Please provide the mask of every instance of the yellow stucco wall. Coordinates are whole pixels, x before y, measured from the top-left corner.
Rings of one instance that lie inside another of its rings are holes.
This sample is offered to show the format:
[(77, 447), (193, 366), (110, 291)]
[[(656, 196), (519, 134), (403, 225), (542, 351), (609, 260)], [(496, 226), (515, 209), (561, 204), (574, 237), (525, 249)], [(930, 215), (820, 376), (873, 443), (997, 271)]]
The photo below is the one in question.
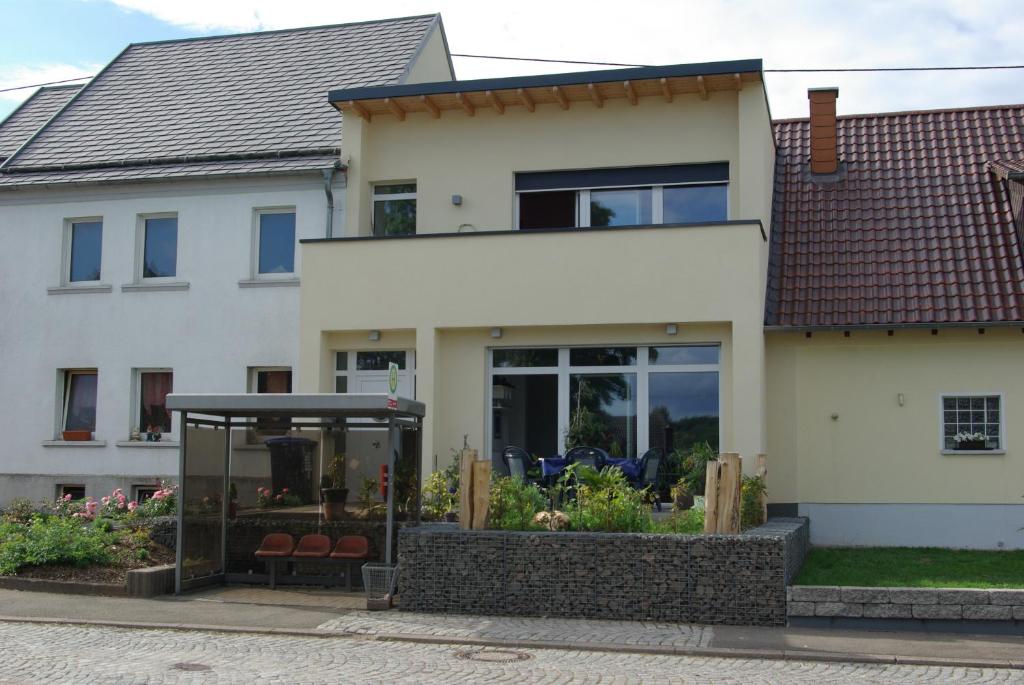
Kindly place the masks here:
[[(403, 122), (389, 115), (376, 115), (369, 124), (355, 116), (346, 117), (342, 157), (348, 163), (345, 219), (347, 236), (368, 235), (371, 231), (371, 187), (375, 182), (417, 181), (417, 233), (510, 229), (513, 225), (515, 172), (729, 161), (730, 166), (729, 215), (732, 219), (760, 219), (768, 226), (774, 153), (762, 84), (749, 84), (740, 92), (714, 92), (706, 102), (693, 95), (677, 96), (671, 104), (658, 97), (643, 97), (635, 107), (624, 100), (610, 100), (600, 109), (590, 103), (576, 102), (565, 112), (555, 105), (538, 105), (533, 114), (518, 106), (508, 106), (503, 114), (482, 107), (471, 117), (460, 111), (445, 111), (438, 120), (425, 113), (409, 113)], [(461, 207), (450, 203), (453, 194), (463, 195)]]
[[(635, 229), (526, 234), (516, 233), (388, 240), (340, 241), (303, 245), (300, 368), (300, 391), (330, 390), (334, 349), (369, 349), (368, 330), (381, 330), (380, 348), (415, 347), (417, 355), (417, 398), (427, 402), (426, 444), (444, 458), (466, 433), (483, 441), (485, 348), (496, 343), (488, 335), (495, 325), (507, 331), (498, 344), (553, 345), (670, 342), (686, 342), (691, 329), (700, 341), (723, 342), (723, 403), (723, 449), (751, 454), (763, 451), (762, 404), (761, 263), (765, 243), (757, 223), (707, 227)], [(666, 323), (680, 323), (680, 335), (666, 336)], [(718, 325), (714, 338), (704, 336), (708, 325)]]
[[(1024, 338), (1019, 329), (989, 329), (981, 336), (975, 329), (959, 330), (942, 329), (936, 337), (926, 330), (897, 330), (892, 338), (883, 332), (816, 333), (809, 340), (801, 333), (769, 333), (767, 337), (769, 493), (771, 501), (815, 503), (1020, 503), (1024, 488), (1024, 449), (1017, 434), (1024, 421)], [(940, 395), (985, 393), (1003, 393), (1005, 455), (951, 455), (940, 452)], [(903, 407), (897, 400), (903, 393)]]
[(454, 77), (452, 73), (440, 27), (436, 24), (402, 83), (423, 83), (450, 80)]

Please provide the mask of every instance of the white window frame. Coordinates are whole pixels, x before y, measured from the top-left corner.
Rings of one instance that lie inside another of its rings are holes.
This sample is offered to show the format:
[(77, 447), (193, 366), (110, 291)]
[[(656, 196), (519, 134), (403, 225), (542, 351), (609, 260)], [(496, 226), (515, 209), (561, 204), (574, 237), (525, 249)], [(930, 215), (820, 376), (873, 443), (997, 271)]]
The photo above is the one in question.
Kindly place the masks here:
[[(558, 442), (556, 449), (563, 454), (565, 450), (565, 437), (568, 431), (571, 411), (570, 402), (571, 375), (605, 375), (617, 373), (631, 373), (636, 374), (637, 458), (650, 448), (649, 421), (650, 408), (649, 387), (649, 375), (653, 373), (704, 372), (719, 373), (718, 411), (718, 431), (720, 441), (722, 434), (722, 343), (717, 341), (678, 343), (662, 342), (641, 344), (623, 343), (611, 343), (604, 345), (575, 345), (563, 347), (523, 344), (489, 347), (486, 354), (485, 423), (485, 446), (493, 445), (493, 379), (495, 375), (509, 376), (518, 375), (557, 375)], [(637, 348), (636, 364), (627, 366), (570, 366), (570, 349), (605, 348), (622, 347)], [(715, 364), (649, 364), (649, 349), (653, 347), (713, 347), (719, 348), (719, 362)], [(493, 354), (496, 349), (558, 349), (558, 366), (539, 367), (494, 367)]]
[[(181, 224), (179, 214), (175, 212), (152, 213), (138, 214), (136, 223), (135, 269), (134, 280), (135, 284), (150, 284), (154, 285), (180, 283), (181, 279), (180, 259), (181, 251)], [(144, 277), (144, 263), (146, 232), (146, 221), (150, 219), (163, 219), (166, 218), (173, 218), (177, 220), (176, 242), (175, 247), (176, 254), (175, 265), (175, 275), (166, 277)]]
[[(938, 432), (939, 436), (939, 452), (944, 455), (1004, 455), (1007, 450), (1007, 440), (1005, 410), (1005, 400), (1002, 392), (964, 392), (943, 392), (939, 394), (938, 402), (939, 418)], [(944, 400), (960, 398), (998, 397), (1000, 414), (999, 427), (999, 447), (994, 449), (974, 450), (951, 450), (946, 448), (945, 437), (945, 430)]]
[[(132, 374), (130, 392), (130, 404), (129, 431), (138, 431), (143, 435), (146, 431), (146, 427), (137, 425), (141, 410), (141, 376), (145, 373), (171, 373), (173, 383), (173, 368), (167, 367), (144, 367), (142, 368), (132, 368)], [(162, 440), (176, 441), (179, 433), (179, 429), (177, 412), (171, 411), (171, 432), (163, 434)]]
[(557, 192), (576, 191), (576, 228), (593, 228), (590, 224), (590, 191), (643, 189), (648, 187), (652, 192), (652, 216), (651, 225), (664, 225), (663, 189), (676, 187), (717, 185), (724, 186), (726, 190), (725, 206), (726, 210), (726, 221), (730, 220), (729, 203), (730, 183), (727, 181), (697, 182), (675, 183), (662, 184), (598, 186), (587, 188), (554, 188), (532, 191), (515, 191), (515, 197), (513, 219), (514, 230), (520, 230), (520, 197), (524, 194), (533, 194), (543, 192)]
[[(63, 222), (60, 286), (69, 288), (94, 286), (102, 282), (103, 259), (102, 244), (102, 234), (105, 229), (103, 216), (90, 216), (88, 217), (77, 217), (65, 218)], [(73, 228), (75, 223), (90, 223), (98, 221), (101, 225), (101, 252), (100, 261), (101, 272), (100, 279), (85, 281), (72, 281), (70, 272), (72, 257)]]
[[(416, 179), (410, 179), (406, 180), (382, 181), (373, 182), (371, 185), (371, 201), (370, 205), (371, 235), (376, 236), (375, 217), (376, 214), (375, 207), (377, 201), (394, 200), (413, 200), (417, 202), (416, 207), (416, 220), (414, 228), (414, 234), (418, 233), (419, 216), (418, 193), (418, 183)], [(377, 187), (399, 185), (407, 185), (410, 184), (416, 186), (416, 191), (409, 193), (377, 194)], [(381, 237), (390, 237), (388, 236), (378, 236)]]
[[(358, 376), (369, 377), (387, 376), (387, 370), (369, 371), (360, 371), (356, 370), (357, 355), (362, 352), (404, 352), (406, 356), (406, 368), (399, 371), (399, 380), (400, 386), (403, 380), (407, 380), (412, 390), (414, 400), (416, 392), (416, 357), (414, 349), (391, 348), (381, 349), (334, 350), (334, 383), (332, 387), (332, 393), (337, 387), (337, 378), (344, 377), (348, 379), (347, 387), (351, 389), (346, 394), (352, 393), (351, 388), (355, 387), (354, 381)], [(346, 370), (338, 370), (336, 360), (338, 354), (347, 354)]]
[(287, 371), (292, 373), (292, 389), (294, 393), (295, 384), (294, 369), (290, 366), (252, 366), (247, 368), (247, 393), (255, 395), (258, 391), (258, 374), (261, 372), (274, 372)]
[[(298, 240), (298, 212), (295, 206), (256, 207), (253, 212), (251, 249), (250, 256), (250, 280), (292, 280), (296, 277), (298, 265), (297, 260), (299, 252), (296, 248)], [(259, 268), (259, 257), (261, 234), (261, 216), (272, 214), (293, 214), (295, 218), (295, 239), (292, 246), (293, 252), (293, 268), (292, 272), (270, 273), (260, 273)]]
[(99, 395), (98, 368), (73, 368), (59, 369), (58, 374), (59, 393), (60, 401), (58, 415), (56, 435), (57, 440), (61, 439), (63, 430), (67, 430), (66, 425), (68, 406), (70, 397), (71, 379), (73, 375), (95, 375), (97, 379), (96, 399), (97, 409), (96, 421), (92, 432), (94, 439), (98, 430), (99, 418)]

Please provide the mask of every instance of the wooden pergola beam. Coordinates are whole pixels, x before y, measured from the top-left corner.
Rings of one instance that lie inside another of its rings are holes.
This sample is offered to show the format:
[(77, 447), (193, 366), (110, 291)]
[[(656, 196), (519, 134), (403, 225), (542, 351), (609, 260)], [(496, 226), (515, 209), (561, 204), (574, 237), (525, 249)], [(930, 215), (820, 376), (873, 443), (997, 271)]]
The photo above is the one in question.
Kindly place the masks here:
[(426, 95), (421, 95), (420, 100), (424, 107), (431, 115), (435, 119), (440, 118), (441, 111), (435, 103)]
[(664, 98), (667, 103), (671, 103), (673, 100), (673, 94), (667, 79), (663, 77), (659, 79), (660, 87)]
[(570, 102), (564, 91), (557, 85), (552, 87), (552, 92), (562, 110), (568, 110), (570, 106)]
[(490, 89), (485, 92), (485, 97), (499, 115), (504, 114), (505, 106), (498, 97), (496, 93)]
[(707, 85), (702, 75), (697, 75), (697, 82), (698, 92), (701, 100), (708, 100), (709, 94), (707, 89)]
[(603, 99), (599, 91), (594, 83), (587, 83), (587, 89), (589, 94), (594, 104), (599, 108), (603, 108)]
[(631, 105), (637, 105), (638, 101), (637, 94), (633, 85), (631, 81), (627, 80), (623, 82), (623, 86), (626, 94), (626, 96)]
[(404, 121), (406, 117), (406, 112), (393, 98), (385, 98), (384, 102), (387, 107), (400, 121)]
[(742, 82), (741, 76), (738, 72), (733, 75), (735, 86), (737, 91), (741, 91), (743, 87)]
[(475, 116), (475, 107), (466, 97), (462, 92), (455, 93), (455, 98), (468, 116)]
[(347, 102), (347, 108), (350, 109), (367, 122), (371, 122), (371, 115), (362, 103), (351, 100)]
[(535, 104), (532, 98), (524, 88), (517, 88), (517, 94), (524, 107), (530, 112), (535, 112)]

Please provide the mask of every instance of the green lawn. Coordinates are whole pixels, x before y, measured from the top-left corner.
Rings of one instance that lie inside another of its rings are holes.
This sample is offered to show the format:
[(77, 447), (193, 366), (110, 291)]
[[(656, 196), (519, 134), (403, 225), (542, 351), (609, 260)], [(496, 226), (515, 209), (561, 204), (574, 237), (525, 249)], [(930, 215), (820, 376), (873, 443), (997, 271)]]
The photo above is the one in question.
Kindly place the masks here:
[(897, 587), (1024, 588), (1024, 551), (999, 551), (955, 550), (936, 548), (814, 548), (810, 552), (795, 585), (828, 585)]

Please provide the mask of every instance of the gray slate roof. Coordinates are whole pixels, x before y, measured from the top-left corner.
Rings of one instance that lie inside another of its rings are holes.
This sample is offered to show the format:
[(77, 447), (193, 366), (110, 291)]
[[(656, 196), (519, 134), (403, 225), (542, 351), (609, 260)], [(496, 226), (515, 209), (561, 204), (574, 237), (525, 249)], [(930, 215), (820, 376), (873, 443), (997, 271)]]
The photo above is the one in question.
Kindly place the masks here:
[[(326, 101), (325, 92), (340, 86), (378, 85), (403, 82), (413, 59), (440, 20), (438, 14), (353, 24), (136, 44), (130, 45), (90, 83), (28, 145), (4, 164), (1, 186), (29, 184), (29, 174), (47, 172), (44, 184), (80, 180), (78, 170), (119, 165), (94, 176), (100, 180), (165, 177), (194, 156), (200, 164), (250, 157), (273, 157), (282, 152), (307, 152), (321, 157), (325, 149), (337, 150), (341, 143), (341, 117)], [(234, 173), (245, 173), (245, 164), (234, 164)], [(140, 163), (147, 165), (128, 172), (125, 167)], [(258, 169), (268, 165), (262, 160), (252, 160)]]
[(25, 142), (82, 88), (82, 84), (43, 87), (37, 90), (16, 109), (7, 116), (0, 124), (0, 162), (12, 154)]

